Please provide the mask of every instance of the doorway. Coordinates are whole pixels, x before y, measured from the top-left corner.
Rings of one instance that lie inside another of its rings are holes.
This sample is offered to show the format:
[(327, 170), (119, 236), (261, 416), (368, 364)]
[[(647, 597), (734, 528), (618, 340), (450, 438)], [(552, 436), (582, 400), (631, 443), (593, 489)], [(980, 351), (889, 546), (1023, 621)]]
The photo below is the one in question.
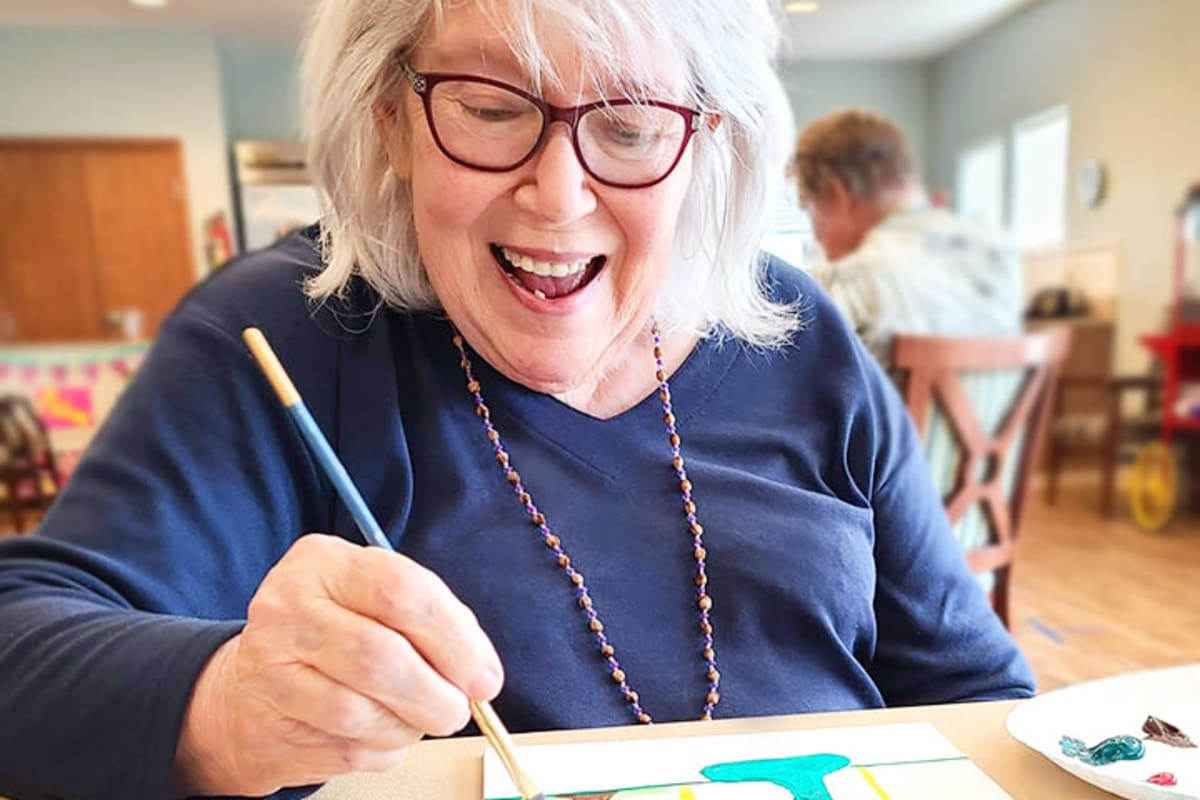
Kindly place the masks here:
[(0, 140), (0, 341), (11, 343), (77, 342), (152, 338), (163, 319), (195, 281), (180, 144), (177, 140)]

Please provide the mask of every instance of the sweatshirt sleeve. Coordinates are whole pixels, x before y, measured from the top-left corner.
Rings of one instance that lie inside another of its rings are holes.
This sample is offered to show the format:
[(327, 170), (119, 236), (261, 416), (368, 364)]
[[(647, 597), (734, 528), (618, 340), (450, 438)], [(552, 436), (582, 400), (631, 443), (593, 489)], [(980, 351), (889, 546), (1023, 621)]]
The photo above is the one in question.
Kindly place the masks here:
[(266, 572), (302, 532), (329, 529), (330, 499), (291, 424), (236, 336), (187, 303), (163, 326), (156, 344), (36, 533), (0, 541), (0, 794), (23, 798), (163, 798), (175, 795), (170, 778), (178, 734), (194, 680), (216, 647), (241, 629), (248, 601)]
[(913, 425), (897, 393), (874, 364), (869, 365), (875, 395), (877, 456), (872, 504), (875, 520), (877, 579), (875, 607), (879, 633), (871, 671), (889, 706), (1031, 697), (1035, 684), (1029, 665), (991, 607), (969, 569), (943, 509)]

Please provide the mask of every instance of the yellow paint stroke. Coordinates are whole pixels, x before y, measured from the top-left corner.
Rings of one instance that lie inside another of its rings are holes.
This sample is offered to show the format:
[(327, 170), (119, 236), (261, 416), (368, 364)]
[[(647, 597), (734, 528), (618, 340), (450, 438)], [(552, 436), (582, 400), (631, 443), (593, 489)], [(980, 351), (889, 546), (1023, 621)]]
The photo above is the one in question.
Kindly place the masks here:
[(695, 800), (695, 794), (691, 788), (686, 786), (684, 786), (679, 788), (678, 800)]
[(857, 768), (860, 773), (869, 786), (871, 787), (881, 800), (890, 800), (889, 794), (882, 788), (868, 769), (861, 766)]

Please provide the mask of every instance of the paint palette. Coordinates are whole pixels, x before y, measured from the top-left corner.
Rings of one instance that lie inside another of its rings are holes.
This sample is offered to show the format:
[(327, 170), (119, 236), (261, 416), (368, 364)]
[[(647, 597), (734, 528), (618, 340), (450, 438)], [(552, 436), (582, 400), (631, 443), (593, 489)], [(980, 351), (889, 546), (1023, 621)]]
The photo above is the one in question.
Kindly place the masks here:
[[(1003, 800), (1010, 797), (930, 724), (919, 723), (782, 732), (530, 746), (521, 747), (521, 765), (549, 798), (561, 800), (963, 800)], [(490, 751), (484, 755), (484, 800), (514, 800), (519, 796), (494, 753)]]
[[(1144, 741), (1144, 757), (1095, 767), (1065, 755), (1059, 741), (1066, 735), (1093, 745), (1113, 736), (1124, 735), (1146, 739), (1142, 727), (1149, 715), (1169, 722), (1200, 744), (1200, 663), (1187, 666), (1126, 674), (1075, 685), (1043, 694), (1018, 706), (1007, 718), (1007, 729), (1017, 739), (1076, 776), (1118, 796), (1135, 800), (1200, 800), (1200, 748), (1181, 748), (1155, 741)], [(1158, 785), (1169, 781), (1163, 775), (1169, 773), (1175, 785)]]

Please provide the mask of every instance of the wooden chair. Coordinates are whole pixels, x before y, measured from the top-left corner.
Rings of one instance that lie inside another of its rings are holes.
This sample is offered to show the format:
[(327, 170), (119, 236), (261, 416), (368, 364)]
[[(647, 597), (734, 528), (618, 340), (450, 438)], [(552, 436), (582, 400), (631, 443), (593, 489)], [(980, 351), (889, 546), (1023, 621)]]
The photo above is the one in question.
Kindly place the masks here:
[(33, 509), (46, 510), (61, 490), (62, 482), (46, 428), (29, 400), (21, 395), (0, 396), (0, 491), (3, 491), (2, 504), (10, 512), (17, 534), (26, 530), (26, 512)]
[(892, 363), (908, 410), (921, 436), (949, 518), (966, 553), (967, 563), (980, 578), (1000, 619), (1009, 626), (1009, 589), (1016, 542), (1029, 481), (1046, 431), (1059, 372), (1069, 341), (1069, 332), (1060, 330), (1003, 338), (958, 338), (900, 335), (894, 338)]
[[(1046, 502), (1050, 505), (1057, 503), (1060, 474), (1070, 462), (1075, 461), (1099, 470), (1100, 482), (1099, 502), (1101, 513), (1109, 517), (1113, 513), (1117, 471), (1122, 461), (1122, 451), (1127, 445), (1144, 443), (1159, 436), (1162, 417), (1161, 400), (1162, 378), (1156, 375), (1096, 377), (1075, 377), (1063, 375), (1056, 394), (1055, 409), (1047, 439), (1046, 482)], [(1097, 408), (1093, 413), (1071, 411), (1089, 402)], [(1126, 395), (1133, 395), (1138, 399), (1136, 412), (1131, 413)]]

